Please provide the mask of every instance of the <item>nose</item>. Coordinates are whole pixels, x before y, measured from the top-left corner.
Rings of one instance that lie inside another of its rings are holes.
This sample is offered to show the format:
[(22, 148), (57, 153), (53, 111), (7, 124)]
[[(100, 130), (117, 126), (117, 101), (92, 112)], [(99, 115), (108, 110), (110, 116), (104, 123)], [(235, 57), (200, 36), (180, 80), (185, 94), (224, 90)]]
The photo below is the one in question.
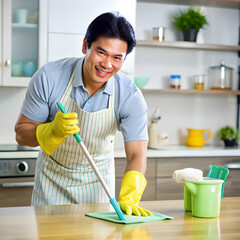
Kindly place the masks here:
[(110, 57), (106, 57), (102, 62), (102, 66), (107, 69), (108, 68), (112, 68), (112, 64), (111, 59)]

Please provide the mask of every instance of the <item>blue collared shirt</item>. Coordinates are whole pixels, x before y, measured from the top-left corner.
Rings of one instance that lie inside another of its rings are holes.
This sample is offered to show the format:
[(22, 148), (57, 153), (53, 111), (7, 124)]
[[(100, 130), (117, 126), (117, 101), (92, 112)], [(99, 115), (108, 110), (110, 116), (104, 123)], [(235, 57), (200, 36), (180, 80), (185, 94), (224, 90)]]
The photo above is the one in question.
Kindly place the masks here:
[(122, 132), (125, 142), (140, 140), (148, 140), (147, 125), (147, 106), (142, 94), (129, 77), (119, 72), (107, 81), (103, 88), (102, 88), (90, 98), (90, 96), (82, 81), (82, 66), (84, 58), (67, 58), (56, 61), (47, 63), (37, 71), (31, 79), (21, 111), (24, 116), (34, 121), (42, 122), (53, 121), (58, 110), (56, 104), (61, 98), (64, 93), (73, 71), (76, 65), (74, 85), (70, 96), (78, 105), (82, 110), (89, 112), (93, 112), (108, 108), (109, 96), (113, 94), (113, 80), (115, 84), (115, 103), (114, 108), (117, 120), (118, 130)]

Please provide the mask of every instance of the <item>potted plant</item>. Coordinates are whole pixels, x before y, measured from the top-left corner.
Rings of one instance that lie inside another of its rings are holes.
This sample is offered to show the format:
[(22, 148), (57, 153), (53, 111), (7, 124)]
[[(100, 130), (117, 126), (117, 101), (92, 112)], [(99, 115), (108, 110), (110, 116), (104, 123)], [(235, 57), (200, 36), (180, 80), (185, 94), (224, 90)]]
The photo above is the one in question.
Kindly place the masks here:
[(200, 6), (199, 8), (195, 10), (191, 5), (187, 10), (186, 12), (181, 11), (180, 9), (179, 14), (179, 15), (175, 17), (172, 18), (174, 19), (173, 23), (176, 28), (183, 33), (183, 37), (184, 41), (191, 41), (196, 42), (197, 35), (199, 30), (209, 23), (208, 22), (206, 18), (201, 12)]
[(238, 129), (236, 130), (235, 130), (231, 127), (229, 126), (227, 126), (222, 128), (217, 132), (217, 136), (224, 141), (226, 147), (227, 146), (237, 146), (238, 144), (239, 133)]

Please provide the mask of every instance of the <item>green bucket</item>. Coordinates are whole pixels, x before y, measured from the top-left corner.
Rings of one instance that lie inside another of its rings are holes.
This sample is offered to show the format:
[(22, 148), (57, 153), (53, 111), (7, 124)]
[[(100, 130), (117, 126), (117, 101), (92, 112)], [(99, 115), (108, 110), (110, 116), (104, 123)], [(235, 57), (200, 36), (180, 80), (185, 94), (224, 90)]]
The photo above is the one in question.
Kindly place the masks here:
[(222, 185), (224, 181), (220, 179), (217, 179), (205, 177), (202, 181), (188, 182), (184, 182), (184, 207), (186, 211), (190, 211), (192, 212), (192, 216), (206, 218), (218, 217), (220, 215), (221, 197), (221, 193)]

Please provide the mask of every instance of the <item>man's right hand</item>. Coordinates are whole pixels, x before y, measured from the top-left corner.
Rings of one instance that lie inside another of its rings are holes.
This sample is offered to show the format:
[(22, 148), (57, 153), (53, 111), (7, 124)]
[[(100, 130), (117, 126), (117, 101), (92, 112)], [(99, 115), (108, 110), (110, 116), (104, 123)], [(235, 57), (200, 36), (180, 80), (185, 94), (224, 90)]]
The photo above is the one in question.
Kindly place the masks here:
[(51, 122), (38, 125), (36, 132), (36, 136), (39, 144), (40, 146), (46, 154), (51, 155), (65, 140), (69, 135), (72, 135), (79, 132), (78, 121), (78, 117), (77, 113), (63, 113), (57, 112), (55, 119)]

